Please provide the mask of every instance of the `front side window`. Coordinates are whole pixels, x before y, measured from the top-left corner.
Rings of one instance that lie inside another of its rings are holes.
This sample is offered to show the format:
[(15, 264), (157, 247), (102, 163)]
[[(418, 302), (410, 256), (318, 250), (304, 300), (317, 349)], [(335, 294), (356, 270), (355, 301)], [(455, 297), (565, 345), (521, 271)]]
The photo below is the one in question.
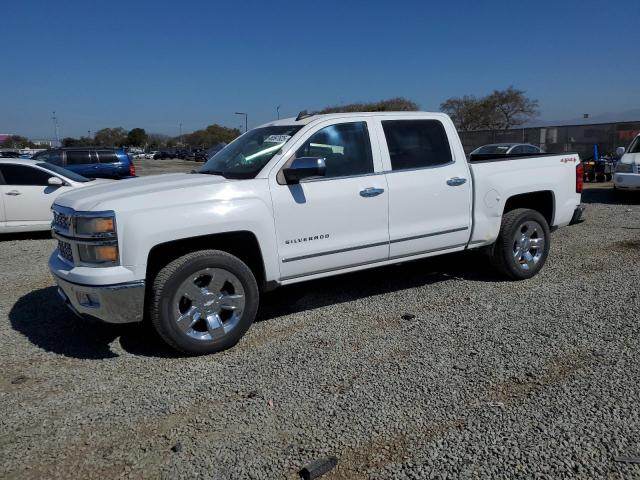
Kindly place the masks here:
[(353, 122), (333, 125), (323, 128), (312, 135), (296, 152), (296, 158), (305, 157), (325, 158), (326, 168), (325, 178), (330, 178), (368, 174), (374, 172), (370, 141), (366, 122)]
[(640, 136), (637, 136), (630, 146), (629, 149), (628, 153), (640, 153)]
[(227, 178), (242, 179), (254, 178), (277, 153), (289, 139), (302, 128), (296, 124), (289, 126), (273, 126), (258, 128), (252, 130), (239, 137), (216, 153), (204, 164), (198, 173), (221, 175)]
[(90, 156), (89, 151), (77, 151), (66, 151), (66, 161), (68, 165), (73, 165), (88, 164), (92, 163)]
[(52, 175), (42, 170), (27, 166), (21, 165), (4, 164), (0, 165), (0, 169), (6, 185), (25, 186), (48, 186), (48, 180)]
[(383, 128), (389, 151), (392, 170), (403, 170), (437, 166), (452, 163), (452, 156), (446, 132), (442, 123), (436, 120), (389, 120), (382, 123)]

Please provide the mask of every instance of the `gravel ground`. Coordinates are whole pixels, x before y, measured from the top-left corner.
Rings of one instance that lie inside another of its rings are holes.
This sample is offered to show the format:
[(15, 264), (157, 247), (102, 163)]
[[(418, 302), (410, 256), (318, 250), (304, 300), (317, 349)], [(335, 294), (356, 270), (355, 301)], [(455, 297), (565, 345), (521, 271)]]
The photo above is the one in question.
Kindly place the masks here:
[[(306, 295), (290, 307), (268, 302), (246, 337), (233, 349), (208, 357), (178, 358), (142, 326), (113, 326), (80, 322), (61, 305), (46, 268), (46, 258), (55, 245), (46, 235), (0, 238), (0, 355), (1, 359), (0, 478), (297, 478), (298, 469), (314, 460), (334, 454), (339, 465), (323, 479), (440, 478), (640, 478), (640, 464), (621, 462), (619, 457), (640, 456), (640, 322), (640, 197), (616, 201), (608, 188), (590, 187), (582, 197), (589, 206), (587, 222), (555, 232), (548, 264), (536, 278), (518, 283), (502, 281), (491, 273), (483, 259), (470, 255), (453, 255), (303, 284)], [(403, 321), (403, 313), (416, 315)]]

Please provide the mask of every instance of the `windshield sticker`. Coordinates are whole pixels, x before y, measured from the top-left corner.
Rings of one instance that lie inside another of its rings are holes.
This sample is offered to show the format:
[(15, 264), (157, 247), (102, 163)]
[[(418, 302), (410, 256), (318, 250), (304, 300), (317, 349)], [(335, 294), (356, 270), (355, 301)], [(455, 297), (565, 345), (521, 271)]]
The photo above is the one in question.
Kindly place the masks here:
[(273, 143), (284, 143), (290, 139), (292, 137), (289, 135), (269, 135), (264, 141), (264, 142)]

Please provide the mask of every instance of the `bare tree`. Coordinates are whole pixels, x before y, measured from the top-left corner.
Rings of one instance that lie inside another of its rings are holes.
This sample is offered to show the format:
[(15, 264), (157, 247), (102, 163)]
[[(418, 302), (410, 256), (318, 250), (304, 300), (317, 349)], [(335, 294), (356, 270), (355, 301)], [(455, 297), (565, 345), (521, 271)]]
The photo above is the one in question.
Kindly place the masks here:
[(450, 115), (454, 123), (459, 130), (464, 131), (483, 129), (507, 129), (525, 123), (539, 114), (538, 101), (526, 97), (525, 92), (511, 87), (501, 91), (495, 90), (492, 94), (478, 99), (474, 96), (454, 97), (448, 99), (440, 105), (441, 111)]
[(397, 97), (392, 99), (382, 100), (377, 102), (359, 103), (355, 103), (344, 105), (327, 107), (315, 113), (323, 114), (328, 113), (353, 112), (364, 112), (387, 111), (416, 111), (420, 109), (416, 102), (401, 97)]

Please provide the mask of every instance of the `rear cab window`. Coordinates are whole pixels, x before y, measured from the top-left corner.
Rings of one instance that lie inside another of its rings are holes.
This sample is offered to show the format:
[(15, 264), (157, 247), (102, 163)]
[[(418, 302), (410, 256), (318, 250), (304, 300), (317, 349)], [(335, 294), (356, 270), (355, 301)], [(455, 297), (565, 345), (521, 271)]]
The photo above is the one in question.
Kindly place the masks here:
[(381, 123), (388, 148), (392, 171), (409, 170), (442, 166), (453, 162), (449, 141), (443, 124), (439, 120), (425, 119), (412, 119), (408, 120), (382, 120)]

